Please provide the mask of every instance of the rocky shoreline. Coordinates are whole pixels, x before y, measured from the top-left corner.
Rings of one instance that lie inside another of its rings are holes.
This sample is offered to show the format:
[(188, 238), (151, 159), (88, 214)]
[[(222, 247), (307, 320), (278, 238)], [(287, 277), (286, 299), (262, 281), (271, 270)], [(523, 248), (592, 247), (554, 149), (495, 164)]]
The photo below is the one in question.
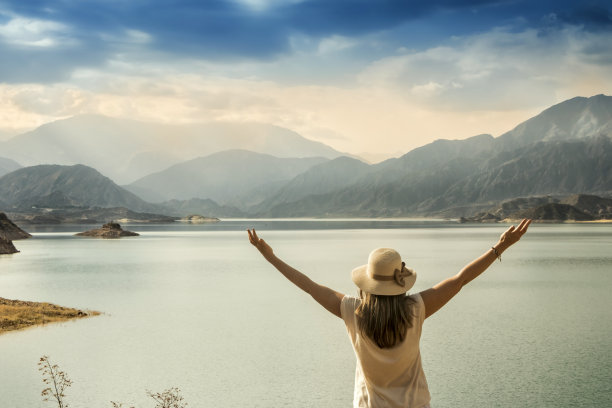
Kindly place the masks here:
[(12, 241), (0, 237), (0, 254), (12, 254), (20, 252), (15, 248), (15, 247)]
[(9, 219), (5, 213), (0, 212), (0, 255), (5, 254), (13, 254), (19, 252), (14, 245), (12, 241), (15, 240), (26, 239), (31, 237), (31, 235), (25, 231), (20, 228)]
[(46, 208), (32, 209), (29, 211), (15, 211), (8, 214), (13, 220), (22, 224), (45, 224), (49, 225), (62, 224), (96, 224), (110, 222), (114, 220), (120, 220), (125, 223), (172, 223), (176, 221), (178, 217), (169, 216), (160, 214), (146, 213), (136, 212), (123, 207), (103, 208), (96, 207), (88, 208), (74, 207), (76, 208)]
[(555, 223), (572, 222), (612, 222), (612, 199), (582, 194), (578, 194), (560, 198), (550, 197), (552, 196), (520, 198), (506, 201), (487, 210), (470, 217), (461, 217), (458, 222), (465, 223), (484, 223), (511, 222), (525, 218), (529, 218), (537, 222)]
[(189, 215), (180, 219), (180, 220), (177, 221), (188, 223), (198, 224), (203, 223), (213, 223), (220, 222), (220, 218), (210, 217), (206, 217), (201, 215), (193, 214), (194, 215)]

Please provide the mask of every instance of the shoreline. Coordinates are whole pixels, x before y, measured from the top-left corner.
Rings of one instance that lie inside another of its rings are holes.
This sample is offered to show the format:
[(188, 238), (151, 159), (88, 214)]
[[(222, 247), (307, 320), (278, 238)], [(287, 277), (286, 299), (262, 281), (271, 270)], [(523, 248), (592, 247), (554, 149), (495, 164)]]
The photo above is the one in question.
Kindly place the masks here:
[(0, 297), (0, 335), (8, 332), (22, 330), (28, 328), (47, 324), (100, 315), (100, 312), (65, 307), (45, 302), (38, 302), (7, 299)]

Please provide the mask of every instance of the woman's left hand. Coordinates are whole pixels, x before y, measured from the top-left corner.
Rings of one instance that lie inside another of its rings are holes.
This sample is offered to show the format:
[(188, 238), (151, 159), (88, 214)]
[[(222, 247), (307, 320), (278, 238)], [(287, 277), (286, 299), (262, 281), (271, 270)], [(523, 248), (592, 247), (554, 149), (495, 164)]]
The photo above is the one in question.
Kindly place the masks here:
[(273, 250), (265, 241), (257, 236), (255, 229), (251, 230), (247, 229), (248, 234), (250, 243), (257, 248), (262, 255), (267, 259), (274, 255)]

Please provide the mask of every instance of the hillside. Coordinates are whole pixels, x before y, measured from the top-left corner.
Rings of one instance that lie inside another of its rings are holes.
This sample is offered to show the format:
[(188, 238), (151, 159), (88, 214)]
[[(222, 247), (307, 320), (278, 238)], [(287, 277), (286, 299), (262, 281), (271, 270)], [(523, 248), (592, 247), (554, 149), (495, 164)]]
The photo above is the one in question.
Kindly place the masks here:
[(34, 207), (50, 207), (54, 208), (77, 207), (125, 207), (135, 211), (144, 211), (151, 209), (150, 205), (131, 193), (120, 187), (94, 169), (83, 165), (66, 166), (54, 165), (40, 165), (19, 169), (0, 178), (0, 195), (5, 203), (4, 211), (30, 210)]
[(612, 97), (604, 95), (597, 95), (589, 98), (576, 97), (550, 107), (538, 115), (520, 124), (510, 131), (498, 137), (495, 143), (497, 150), (512, 150), (538, 142), (563, 141), (563, 140), (580, 139), (600, 135), (612, 135)]
[(565, 195), (575, 193), (608, 194), (612, 191), (612, 139), (602, 136), (596, 136), (590, 138), (559, 142), (540, 142), (515, 151), (501, 153), (485, 163), (482, 170), (460, 181), (447, 190), (435, 204), (428, 207), (431, 212), (457, 205), (478, 202), (494, 202), (516, 197), (544, 195)]
[(568, 204), (592, 216), (596, 219), (612, 219), (612, 198), (604, 198), (596, 196), (583, 194), (575, 194), (565, 198), (560, 201), (561, 204)]
[(272, 209), (279, 205), (296, 201), (308, 195), (317, 195), (332, 192), (354, 183), (363, 176), (371, 171), (372, 167), (358, 160), (346, 157), (341, 157), (330, 161), (316, 165), (295, 177), (278, 189), (275, 193), (252, 209), (251, 212), (266, 214)]

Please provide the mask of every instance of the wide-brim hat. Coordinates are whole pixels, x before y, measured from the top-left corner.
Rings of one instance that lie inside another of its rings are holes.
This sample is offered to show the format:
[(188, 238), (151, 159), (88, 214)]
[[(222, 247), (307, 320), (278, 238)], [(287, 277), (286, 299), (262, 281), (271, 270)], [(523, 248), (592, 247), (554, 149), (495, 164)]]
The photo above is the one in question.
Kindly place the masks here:
[(356, 268), (352, 272), (352, 280), (360, 289), (371, 294), (391, 296), (405, 293), (413, 286), (416, 280), (416, 272), (406, 267), (398, 252), (389, 248), (379, 248), (372, 251), (369, 256), (367, 264)]

